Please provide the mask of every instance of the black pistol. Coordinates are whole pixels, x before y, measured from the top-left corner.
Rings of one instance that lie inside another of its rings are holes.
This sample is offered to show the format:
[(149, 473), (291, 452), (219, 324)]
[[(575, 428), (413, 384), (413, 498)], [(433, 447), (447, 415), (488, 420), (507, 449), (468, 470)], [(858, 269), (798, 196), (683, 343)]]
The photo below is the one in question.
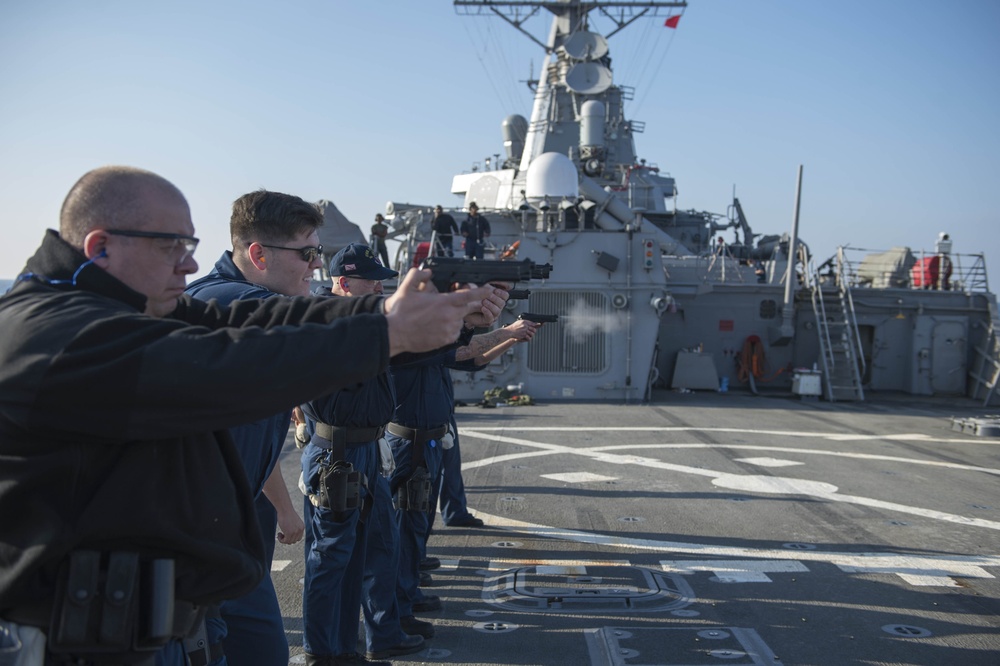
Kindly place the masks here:
[(514, 300), (527, 299), (530, 295), (532, 291), (525, 289), (512, 289), (508, 291), (508, 296), (509, 300)]
[(531, 321), (537, 323), (553, 323), (558, 322), (559, 316), (550, 314), (526, 313), (521, 313), (518, 317), (518, 319)]
[(518, 261), (478, 260), (450, 257), (440, 257), (434, 256), (424, 260), (420, 268), (432, 270), (432, 282), (439, 292), (448, 292), (453, 284), (465, 284), (472, 283), (480, 286), (494, 282), (514, 283), (527, 280), (547, 279), (553, 267), (549, 264), (537, 264), (529, 259)]

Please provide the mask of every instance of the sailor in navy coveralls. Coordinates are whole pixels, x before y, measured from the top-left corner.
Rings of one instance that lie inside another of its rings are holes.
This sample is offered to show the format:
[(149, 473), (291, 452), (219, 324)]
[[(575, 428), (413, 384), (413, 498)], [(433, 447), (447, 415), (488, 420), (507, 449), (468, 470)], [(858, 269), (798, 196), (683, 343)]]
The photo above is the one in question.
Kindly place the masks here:
[[(391, 455), (385, 446), (381, 461), (379, 439), (395, 408), (395, 393), (387, 372), (369, 381), (302, 405), (313, 435), (302, 453), (302, 488), (306, 495), (303, 507), (307, 524), (305, 546), (305, 575), (303, 597), (304, 644), (307, 665), (350, 660), (357, 649), (359, 608), (365, 609), (366, 657), (373, 660), (417, 652), (424, 647), (424, 638), (434, 635), (430, 623), (408, 624), (403, 630), (395, 597), (395, 583), (398, 564), (398, 532), (387, 479), (382, 475), (392, 467)], [(339, 251), (330, 261), (333, 290), (321, 287), (313, 292), (333, 296), (354, 296), (382, 292), (381, 281), (399, 274), (380, 265), (369, 246), (356, 242)], [(334, 465), (340, 456), (367, 481), (360, 488), (360, 507), (340, 512), (322, 504), (321, 469)]]
[[(433, 485), (440, 477), (442, 462), (442, 441), (449, 432), (452, 415), (452, 401), (446, 376), (449, 371), (445, 364), (454, 361), (456, 352), (452, 349), (405, 364), (389, 366), (397, 396), (397, 403), (391, 423), (387, 426), (386, 437), (395, 457), (396, 468), (389, 481), (393, 496), (397, 498), (415, 472), (422, 466)], [(397, 587), (400, 612), (404, 616), (441, 609), (438, 596), (424, 594), (419, 587), (419, 565), (425, 554), (426, 541), (430, 525), (426, 510), (398, 508), (397, 515), (400, 537), (400, 563)], [(468, 329), (462, 343), (467, 345), (473, 330)]]

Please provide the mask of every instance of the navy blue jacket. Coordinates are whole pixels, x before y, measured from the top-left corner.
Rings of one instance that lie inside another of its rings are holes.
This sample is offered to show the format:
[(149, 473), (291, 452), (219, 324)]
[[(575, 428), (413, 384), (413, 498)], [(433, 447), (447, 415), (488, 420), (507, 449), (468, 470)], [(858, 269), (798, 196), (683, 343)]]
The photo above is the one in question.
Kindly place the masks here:
[(403, 364), (394, 363), (388, 368), (395, 387), (397, 402), (392, 421), (401, 425), (416, 429), (430, 429), (449, 423), (452, 415), (453, 402), (448, 365), (455, 364), (456, 347), (467, 345), (474, 331), (466, 328), (455, 346), (434, 354)]
[[(388, 373), (382, 373), (373, 379), (306, 403), (302, 407), (303, 411), (310, 419), (336, 426), (357, 428), (382, 426), (390, 421), (396, 401), (393, 385)], [(329, 288), (322, 287), (312, 290), (314, 294), (337, 298), (333, 296)]]
[(491, 233), (490, 223), (481, 213), (474, 218), (470, 214), (462, 223), (461, 228), (461, 232), (467, 234), (467, 238), (481, 244), (484, 242), (486, 235)]
[[(270, 475), (278, 461), (289, 427), (292, 410), (287, 410), (268, 418), (231, 428), (230, 432), (238, 451), (255, 497), (261, 493), (264, 483)], [(225, 251), (209, 274), (195, 281), (187, 287), (186, 293), (200, 300), (207, 301), (214, 299), (222, 306), (228, 306), (232, 301), (269, 298), (278, 294), (249, 281), (234, 264), (231, 251)]]

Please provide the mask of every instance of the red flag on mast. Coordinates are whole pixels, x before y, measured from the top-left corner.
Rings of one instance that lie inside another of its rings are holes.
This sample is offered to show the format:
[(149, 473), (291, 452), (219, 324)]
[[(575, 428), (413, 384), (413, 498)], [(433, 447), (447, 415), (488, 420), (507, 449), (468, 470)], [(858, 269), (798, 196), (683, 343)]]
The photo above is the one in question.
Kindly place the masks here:
[(667, 18), (664, 25), (667, 27), (675, 29), (677, 28), (681, 15), (674, 15), (676, 16), (671, 16)]

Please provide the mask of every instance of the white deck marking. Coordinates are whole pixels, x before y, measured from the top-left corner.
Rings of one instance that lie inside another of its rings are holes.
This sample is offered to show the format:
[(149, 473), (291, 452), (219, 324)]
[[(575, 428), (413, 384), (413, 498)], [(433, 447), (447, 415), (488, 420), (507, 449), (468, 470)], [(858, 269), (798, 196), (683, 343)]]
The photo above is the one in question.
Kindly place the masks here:
[[(610, 453), (611, 447), (580, 448), (542, 443), (472, 430), (466, 430), (464, 436), (542, 449), (550, 453), (562, 453), (590, 458), (606, 464), (635, 465), (714, 478), (717, 485), (757, 492), (789, 494), (783, 487), (798, 487), (795, 493), (819, 497), (828, 501), (849, 503), (889, 510), (962, 525), (1000, 530), (1000, 522), (968, 517), (898, 504), (870, 498), (837, 494), (835, 486), (815, 481), (746, 475), (747, 481), (743, 484), (739, 480), (742, 476), (702, 468), (674, 464), (636, 455)], [(799, 454), (841, 455), (845, 457), (868, 457), (863, 454), (850, 454), (838, 452), (824, 452), (799, 449), (790, 449)], [(899, 463), (924, 464), (955, 468), (955, 464), (895, 458)], [(742, 445), (682, 445), (687, 448), (747, 448)], [(463, 465), (463, 470), (492, 464), (494, 458), (488, 458)], [(614, 449), (650, 448), (678, 448), (675, 444), (613, 447)], [(958, 467), (971, 470), (1000, 474), (1000, 470), (963, 465)], [(770, 489), (765, 490), (755, 485), (765, 478), (769, 480)]]
[(797, 494), (814, 496), (826, 498), (836, 497), (837, 487), (828, 483), (803, 479), (749, 475), (723, 474), (712, 480), (712, 484), (722, 488), (768, 494)]
[(873, 562), (862, 560), (854, 562), (835, 562), (840, 569), (848, 573), (895, 574), (910, 584), (916, 586), (958, 586), (951, 576), (974, 578), (992, 578), (993, 576), (977, 565), (965, 564), (956, 561), (947, 567), (924, 566), (923, 558), (913, 557), (905, 557), (895, 561), (890, 559), (882, 562)]
[(903, 573), (897, 573), (902, 579), (911, 585), (918, 586), (962, 587), (957, 581), (952, 578), (945, 576), (912, 575)]
[(293, 562), (290, 560), (273, 560), (271, 566), (271, 572), (278, 572), (282, 571), (289, 566)]
[[(921, 433), (899, 433), (887, 435), (867, 435), (830, 432), (826, 433), (811, 431), (787, 431), (738, 428), (686, 426), (651, 427), (633, 426), (594, 426), (578, 427), (568, 426), (512, 427), (505, 425), (493, 427), (492, 430), (514, 430), (520, 432), (651, 432), (655, 433), (672, 432), (716, 432), (742, 434), (753, 434), (798, 437), (823, 438), (832, 441), (859, 441), (882, 440), (919, 441), (926, 442), (949, 443), (982, 444), (1000, 446), (1000, 439), (986, 439), (981, 437), (949, 438), (934, 437)], [(465, 433), (466, 429), (461, 429), (461, 434)]]
[[(475, 429), (462, 429), (463, 436), (528, 447), (536, 451), (494, 457), (463, 464), (463, 469), (471, 469), (532, 456), (562, 454), (586, 457), (606, 464), (637, 465), (713, 478), (715, 483), (728, 487), (738, 485), (754, 492), (777, 492), (803, 494), (832, 501), (852, 503), (976, 527), (1000, 529), (1000, 523), (886, 502), (871, 498), (837, 494), (835, 486), (821, 482), (734, 474), (669, 463), (632, 454), (613, 453), (620, 450), (686, 448), (773, 451), (803, 455), (825, 455), (859, 459), (880, 460), (974, 471), (1000, 475), (998, 469), (889, 456), (768, 446), (693, 443), (677, 444), (623, 445), (606, 447), (576, 448), (499, 435)], [(811, 551), (797, 554), (800, 560), (832, 563), (847, 572), (896, 574), (912, 585), (952, 585), (950, 577), (993, 578), (983, 567), (1000, 567), (1000, 557), (955, 555), (925, 556), (907, 556), (888, 553), (847, 553)], [(475, 511), (488, 525), (528, 533), (541, 538), (550, 538), (622, 548), (662, 551), (666, 554), (689, 553), (700, 556), (779, 560), (787, 561), (788, 550), (747, 548), (642, 539), (582, 532), (520, 521)], [(544, 431), (551, 432), (636, 431), (661, 433), (665, 431), (707, 431), (823, 438), (833, 441), (856, 440), (917, 440), (929, 442), (983, 443), (975, 440), (933, 438), (915, 434), (853, 437), (830, 433), (814, 433), (717, 428), (579, 428), (548, 427), (516, 429), (520, 431)], [(768, 485), (762, 485), (762, 478), (768, 478)]]
[(736, 458), (734, 461), (766, 467), (780, 467), (802, 465), (802, 462), (785, 460), (769, 457), (756, 457), (754, 458)]
[(931, 466), (958, 470), (971, 471), (1000, 475), (1000, 469), (961, 464), (884, 455), (847, 452), (834, 450), (803, 449), (797, 448), (759, 445), (686, 443), (678, 444), (666, 443), (640, 445), (622, 445), (602, 447), (591, 447), (593, 451), (607, 451), (641, 449), (658, 448), (695, 448), (715, 449), (719, 448), (776, 452), (848, 458), (867, 460), (874, 460)]
[(586, 472), (573, 472), (571, 473), (564, 473), (548, 474), (540, 475), (544, 478), (569, 483), (579, 483), (616, 480), (618, 477), (605, 476)]
[(659, 563), (664, 571), (688, 575), (696, 571), (712, 571), (719, 582), (734, 583), (744, 583), (773, 582), (766, 573), (794, 573), (809, 572), (808, 568), (799, 561), (791, 560), (664, 560)]
[[(582, 560), (534, 559), (504, 558), (494, 558), (489, 561), (488, 570), (493, 571), (505, 571), (513, 568), (534, 567), (541, 573), (542, 568), (550, 573), (562, 573), (577, 575), (585, 575), (588, 566), (595, 567), (627, 567), (632, 566), (630, 560)], [(564, 569), (560, 572), (555, 569)]]
[(904, 463), (992, 474), (1000, 476), (1000, 469), (961, 464), (884, 455), (760, 445), (685, 443), (670, 443), (636, 444), (592, 447), (581, 449), (553, 445), (496, 435), (474, 430), (463, 431), (463, 435), (485, 439), (535, 447), (545, 450), (502, 455), (463, 464), (463, 470), (526, 458), (544, 456), (566, 452), (575, 453), (582, 451), (593, 452), (644, 449), (726, 449), (760, 451), (836, 457)]
[[(933, 584), (948, 577), (995, 578), (982, 567), (1000, 567), (1000, 556), (946, 555), (911, 556), (876, 552), (852, 553), (816, 550), (796, 552), (797, 561), (830, 563), (849, 573), (895, 574), (912, 585)], [(599, 534), (542, 525), (474, 511), (489, 526), (532, 535), (539, 538), (550, 538), (592, 545), (659, 552), (668, 555), (687, 553), (698, 556), (738, 558), (744, 560), (771, 560), (788, 561), (789, 550), (710, 545), (685, 542), (664, 541)], [(551, 560), (552, 564), (572, 565), (576, 562)], [(511, 567), (500, 564), (496, 567), (502, 569)], [(716, 567), (724, 566), (725, 562), (717, 562)], [(524, 562), (511, 559), (504, 562)], [(532, 561), (528, 564), (535, 564), (540, 561)]]

